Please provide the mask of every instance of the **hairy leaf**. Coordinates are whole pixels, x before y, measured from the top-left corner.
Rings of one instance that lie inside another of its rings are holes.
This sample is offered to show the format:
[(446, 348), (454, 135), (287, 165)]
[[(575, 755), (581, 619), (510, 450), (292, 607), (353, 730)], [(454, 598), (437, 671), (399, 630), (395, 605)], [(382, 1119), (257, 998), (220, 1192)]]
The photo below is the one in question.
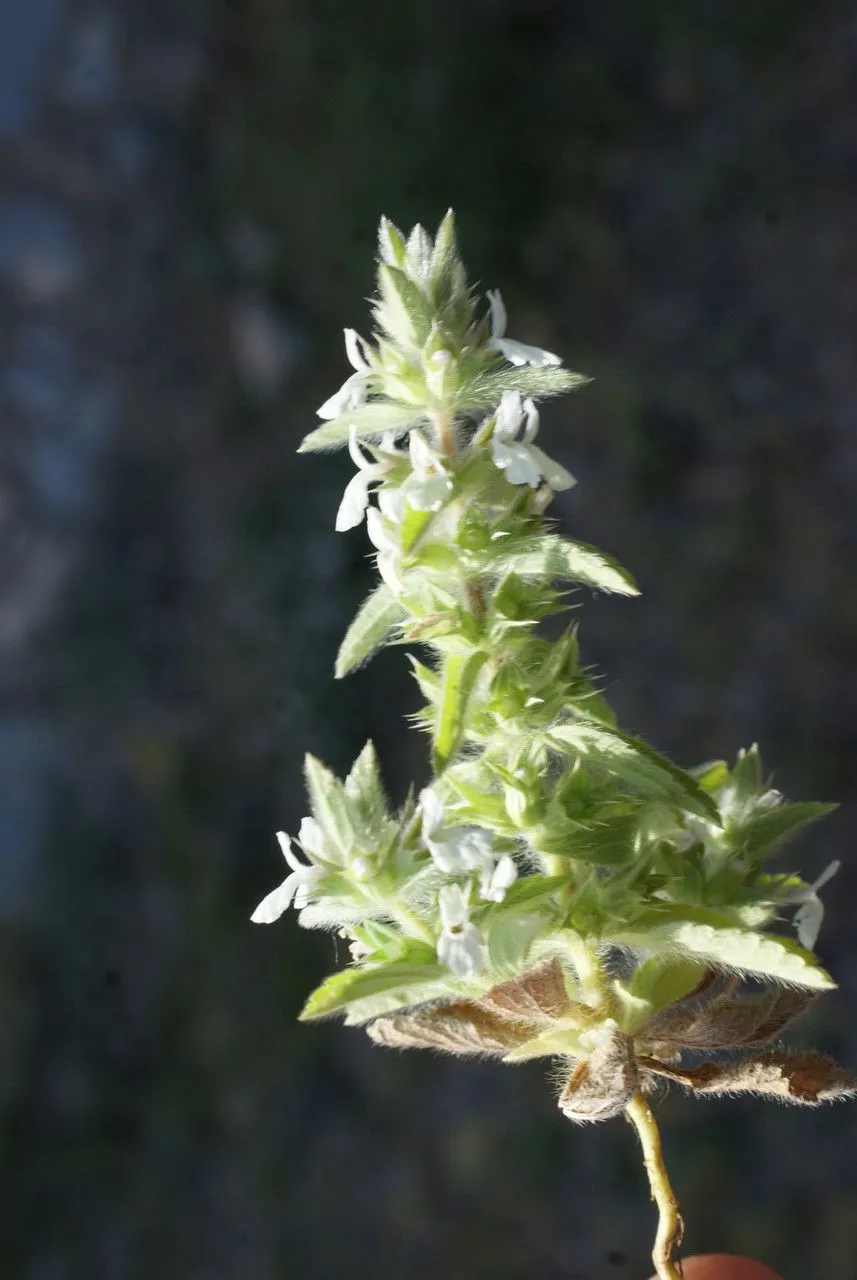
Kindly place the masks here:
[(638, 595), (639, 591), (629, 573), (610, 557), (592, 547), (551, 534), (547, 534), (521, 549), (498, 547), (498, 554), (504, 572), (514, 572), (523, 578), (534, 577), (542, 579), (580, 582), (594, 589), (631, 596)]
[(834, 811), (839, 806), (828, 803), (804, 802), (802, 803), (784, 804), (757, 815), (735, 828), (728, 828), (733, 839), (750, 858), (759, 858), (776, 852), (788, 840), (805, 826), (822, 818)]
[(398, 432), (420, 421), (424, 416), (424, 411), (417, 407), (390, 401), (371, 401), (352, 410), (338, 418), (325, 422), (305, 437), (298, 449), (299, 453), (324, 451), (346, 447), (353, 426), (359, 439), (380, 439), (387, 431)]
[(719, 823), (719, 810), (691, 776), (643, 742), (601, 722), (580, 719), (551, 728), (547, 739), (561, 750), (571, 749), (583, 757), (595, 761), (609, 774), (621, 779), (650, 798), (662, 798)]
[[(307, 1021), (326, 1016), (369, 998), (383, 996), (388, 1003), (388, 1008), (403, 1007), (415, 1004), (430, 997), (426, 994), (427, 988), (448, 978), (448, 970), (436, 964), (393, 963), (369, 968), (349, 968), (331, 975), (311, 994), (300, 1015), (300, 1020)], [(367, 1012), (366, 1017), (375, 1016)]]
[(365, 600), (347, 629), (336, 658), (335, 675), (338, 680), (363, 664), (388, 640), (399, 624), (408, 617), (407, 611), (385, 584), (381, 583)]
[(344, 856), (353, 844), (355, 836), (344, 791), (343, 785), (328, 768), (308, 753), (305, 759), (305, 777), (312, 813), (324, 833), (337, 847)]
[(481, 650), (469, 655), (450, 654), (445, 658), (434, 735), (433, 750), (436, 772), (442, 771), (459, 745), (466, 722), (467, 706), (478, 676), (487, 658), (487, 654)]

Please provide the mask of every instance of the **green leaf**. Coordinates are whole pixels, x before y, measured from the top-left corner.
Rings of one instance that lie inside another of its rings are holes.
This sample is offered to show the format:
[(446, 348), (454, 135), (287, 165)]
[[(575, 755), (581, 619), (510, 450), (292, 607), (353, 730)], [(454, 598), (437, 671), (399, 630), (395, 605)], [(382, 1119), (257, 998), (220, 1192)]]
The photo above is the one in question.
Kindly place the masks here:
[(386, 217), (382, 216), (379, 223), (378, 242), (379, 258), (391, 265), (403, 268), (405, 261), (406, 246), (405, 240), (400, 230)]
[(632, 995), (647, 1002), (654, 1012), (680, 1000), (691, 993), (702, 981), (707, 967), (703, 962), (692, 960), (665, 960), (660, 957), (651, 957), (636, 970), (629, 985), (629, 990)]
[(762, 765), (757, 744), (753, 744), (749, 749), (740, 749), (732, 774), (731, 780), (736, 798), (740, 801), (745, 801), (757, 795), (762, 790)]
[(791, 804), (784, 804), (757, 815), (735, 827), (727, 826), (727, 830), (735, 844), (749, 857), (755, 859), (774, 853), (789, 839), (805, 826), (826, 816), (839, 806), (829, 803), (803, 802)]
[(546, 918), (545, 914), (504, 911), (495, 915), (490, 924), (487, 934), (487, 940), (490, 963), (496, 972), (504, 976), (518, 974), (525, 967), (530, 948), (544, 926)]
[(463, 282), (463, 274), (459, 264), (453, 211), (449, 208), (438, 229), (428, 269), (429, 288), (436, 305), (443, 306), (458, 292)]
[(550, 1028), (505, 1054), (502, 1060), (507, 1063), (518, 1063), (545, 1056), (555, 1056), (579, 1058), (588, 1056), (589, 1050), (581, 1039), (581, 1032), (570, 1025), (563, 1027)]
[(414, 424), (425, 416), (424, 410), (418, 406), (402, 404), (393, 401), (379, 400), (369, 402), (354, 409), (342, 416), (325, 422), (307, 435), (298, 448), (298, 453), (330, 450), (345, 447), (348, 443), (352, 425), (359, 439), (381, 438), (388, 431), (396, 432)]
[(400, 526), (400, 542), (403, 552), (408, 553), (412, 548), (426, 530), (434, 517), (432, 512), (415, 510), (408, 505), (405, 509), (405, 513)]
[(448, 970), (437, 964), (395, 963), (363, 968), (352, 967), (329, 976), (309, 997), (299, 1017), (303, 1022), (330, 1015), (358, 1001), (382, 995), (386, 998), (382, 1012), (417, 1003), (426, 998), (425, 987), (449, 977)]
[(639, 591), (630, 575), (616, 561), (592, 547), (553, 535), (545, 535), (524, 549), (498, 547), (497, 557), (504, 571), (517, 573), (521, 578), (534, 577), (550, 580), (568, 580), (582, 583), (594, 589), (630, 596), (638, 595)]
[[(716, 966), (803, 987), (822, 990), (834, 987), (833, 980), (820, 966), (814, 955), (789, 938), (759, 933), (732, 926), (728, 919), (701, 908), (674, 908), (666, 907), (635, 922), (634, 931), (613, 936), (616, 940), (651, 951), (671, 953), (687, 958), (697, 957)], [(647, 926), (644, 931), (639, 928), (644, 919)]]
[(729, 784), (730, 776), (727, 763), (721, 760), (707, 762), (701, 765), (694, 767), (688, 771), (697, 781), (704, 791), (710, 794), (716, 794), (725, 786)]
[(547, 740), (563, 750), (570, 748), (584, 758), (596, 762), (609, 774), (619, 778), (651, 799), (662, 798), (719, 824), (720, 816), (717, 807), (691, 776), (643, 742), (603, 723), (581, 719), (551, 728)]
[(364, 601), (348, 628), (338, 651), (335, 668), (335, 675), (338, 680), (363, 664), (388, 640), (392, 633), (408, 616), (407, 611), (383, 582)]
[(533, 905), (551, 898), (562, 889), (567, 888), (570, 882), (567, 876), (545, 876), (537, 875), (520, 876), (506, 891), (502, 906), (504, 911), (508, 908), (516, 908), (526, 905)]
[(459, 745), (466, 723), (467, 706), (479, 674), (488, 657), (484, 651), (477, 651), (469, 655), (449, 654), (443, 663), (441, 688), (433, 741), (433, 758), (436, 773), (441, 773)]
[(345, 795), (358, 817), (370, 831), (378, 827), (386, 819), (388, 812), (387, 800), (376, 752), (372, 742), (368, 741), (356, 760), (344, 784)]
[(355, 836), (343, 785), (328, 768), (308, 753), (305, 758), (305, 777), (312, 813), (326, 835), (339, 849), (346, 856), (355, 841)]
[[(379, 265), (378, 278), (382, 302), (375, 310), (376, 321), (382, 326), (393, 342), (405, 347), (423, 344), (431, 328), (433, 317), (431, 304), (422, 289), (403, 271), (386, 263)], [(408, 270), (411, 271), (411, 252), (413, 233), (408, 243)]]
[(411, 279), (420, 284), (427, 280), (432, 256), (433, 247), (431, 238), (421, 224), (417, 223), (412, 229), (408, 237), (406, 247), (406, 272)]
[(457, 398), (459, 411), (464, 412), (495, 410), (504, 392), (508, 390), (519, 390), (522, 396), (546, 397), (562, 394), (592, 380), (588, 377), (562, 368), (554, 367), (517, 367), (503, 368), (481, 374), (464, 385)]

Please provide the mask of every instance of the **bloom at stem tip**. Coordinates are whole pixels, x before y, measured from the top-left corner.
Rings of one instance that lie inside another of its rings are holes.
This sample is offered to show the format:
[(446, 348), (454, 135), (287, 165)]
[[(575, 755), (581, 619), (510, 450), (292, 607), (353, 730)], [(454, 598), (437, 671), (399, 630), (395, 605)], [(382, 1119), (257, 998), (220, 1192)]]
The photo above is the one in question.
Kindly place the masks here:
[[(277, 838), (287, 864), (292, 870), (283, 883), (265, 897), (250, 917), (252, 922), (268, 924), (276, 921), (293, 902), (296, 910), (301, 910), (308, 905), (310, 891), (325, 874), (320, 867), (302, 864), (292, 851), (290, 838), (283, 832), (277, 832)], [(313, 819), (304, 819), (301, 829), (301, 839), (310, 849), (315, 839), (315, 834), (307, 826)], [(309, 839), (304, 841), (305, 832)]]
[(482, 939), (478, 929), (470, 922), (467, 898), (459, 885), (444, 885), (439, 892), (439, 901), (442, 925), (442, 930), (437, 943), (437, 956), (440, 963), (445, 965), (459, 978), (468, 979), (480, 972), (484, 966), (484, 956)]
[(540, 348), (505, 338), (507, 313), (499, 290), (489, 290), (486, 295), (490, 303), (492, 336), (489, 344), (514, 365), (551, 366), (559, 366), (563, 362), (558, 355)]
[[(576, 483), (575, 478), (563, 467), (552, 459), (533, 443), (539, 427), (539, 414), (532, 399), (523, 400), (519, 391), (511, 390), (503, 393), (496, 415), (495, 425), (491, 440), (492, 454), (495, 465), (504, 471), (508, 481), (513, 485), (527, 484), (534, 488), (539, 487), (543, 478), (553, 491), (567, 490)], [(518, 433), (523, 425), (523, 435), (518, 439)]]

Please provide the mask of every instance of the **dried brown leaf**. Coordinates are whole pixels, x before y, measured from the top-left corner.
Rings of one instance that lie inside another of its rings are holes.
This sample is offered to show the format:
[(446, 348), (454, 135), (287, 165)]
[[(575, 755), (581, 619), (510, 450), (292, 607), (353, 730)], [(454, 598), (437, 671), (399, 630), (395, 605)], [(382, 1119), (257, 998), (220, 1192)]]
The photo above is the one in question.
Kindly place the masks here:
[(530, 1025), (500, 1018), (474, 1002), (463, 1001), (410, 1014), (378, 1018), (367, 1027), (367, 1033), (376, 1043), (397, 1048), (427, 1048), (459, 1055), (501, 1055), (530, 1039), (534, 1033)]
[(753, 1058), (724, 1063), (708, 1063), (693, 1069), (674, 1069), (647, 1059), (641, 1060), (641, 1065), (692, 1090), (696, 1094), (728, 1094), (755, 1093), (799, 1105), (815, 1106), (825, 1102), (854, 1096), (857, 1091), (857, 1077), (825, 1056), (810, 1052), (787, 1053), (774, 1051)]
[(589, 1057), (577, 1064), (560, 1095), (558, 1105), (569, 1119), (582, 1123), (603, 1121), (622, 1113), (639, 1085), (639, 1075), (631, 1039), (617, 1028), (611, 1028), (605, 1034), (602, 1041)]

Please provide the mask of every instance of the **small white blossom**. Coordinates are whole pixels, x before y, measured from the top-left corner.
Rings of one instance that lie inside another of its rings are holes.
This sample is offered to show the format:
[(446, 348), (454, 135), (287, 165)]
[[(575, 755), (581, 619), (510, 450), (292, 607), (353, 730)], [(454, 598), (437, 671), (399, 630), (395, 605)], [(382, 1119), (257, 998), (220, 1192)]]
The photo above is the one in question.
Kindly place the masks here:
[(505, 338), (507, 318), (506, 310), (499, 290), (487, 291), (491, 312), (492, 336), (489, 344), (514, 365), (553, 366), (561, 365), (561, 358), (554, 353), (526, 344)]
[(794, 922), (800, 944), (809, 951), (814, 950), (824, 916), (824, 906), (817, 892), (839, 871), (841, 864), (839, 860), (833, 860), (821, 875), (808, 889), (799, 891), (789, 898), (790, 902), (801, 902), (800, 906), (794, 917)]
[(356, 429), (353, 425), (350, 429), (348, 447), (349, 453), (358, 470), (346, 487), (336, 516), (335, 527), (336, 531), (343, 532), (355, 527), (361, 523), (369, 503), (370, 486), (381, 483), (389, 473), (397, 453), (390, 439), (388, 451), (395, 456), (386, 461), (383, 457), (378, 462), (369, 462), (358, 442)]
[(517, 869), (513, 858), (507, 854), (500, 858), (499, 862), (493, 868), (486, 866), (483, 870), (481, 875), (479, 896), (484, 900), (502, 902), (505, 896), (506, 891), (517, 878)]
[(484, 966), (483, 944), (479, 930), (470, 921), (466, 896), (459, 885), (446, 885), (439, 891), (439, 904), (443, 929), (437, 941), (437, 954), (439, 962), (445, 965), (459, 978), (468, 979), (480, 972)]
[(438, 868), (447, 874), (457, 874), (473, 871), (483, 872), (487, 869), (489, 876), (493, 870), (492, 845), (489, 833), (478, 827), (455, 826), (444, 828), (444, 808), (439, 798), (431, 788), (427, 788), (420, 793), (420, 804), (422, 812), (422, 834), (424, 842)]
[[(529, 398), (523, 401), (519, 391), (505, 391), (496, 414), (496, 421), (491, 443), (495, 465), (504, 471), (510, 484), (528, 484), (535, 489), (544, 479), (553, 491), (567, 490), (576, 483), (574, 477), (558, 463), (548, 457), (542, 450), (532, 443), (538, 431), (539, 415), (533, 401)], [(518, 434), (523, 424), (524, 430), (520, 440)]]
[[(295, 910), (302, 910), (308, 905), (310, 892), (325, 873), (320, 867), (302, 864), (292, 851), (290, 839), (284, 832), (277, 832), (277, 838), (286, 861), (291, 871), (281, 885), (265, 897), (251, 916), (252, 922), (269, 924), (277, 920), (294, 900)], [(304, 819), (301, 829), (302, 842), (310, 849), (310, 843), (303, 840), (307, 823), (312, 823), (313, 819)]]
[(388, 530), (384, 517), (378, 508), (369, 507), (366, 514), (367, 531), (370, 539), (377, 551), (377, 566), (381, 578), (395, 595), (403, 594), (406, 588), (400, 572), (401, 548), (399, 543)]
[(344, 329), (346, 354), (355, 371), (345, 382), (317, 411), (317, 416), (324, 419), (335, 419), (359, 407), (366, 401), (367, 383), (373, 372), (372, 367), (366, 356), (367, 344), (353, 329)]
[(418, 511), (435, 512), (440, 509), (452, 493), (453, 483), (445, 470), (441, 459), (417, 429), (412, 429), (409, 434), (409, 454), (413, 470), (401, 489), (404, 499), (412, 509)]

